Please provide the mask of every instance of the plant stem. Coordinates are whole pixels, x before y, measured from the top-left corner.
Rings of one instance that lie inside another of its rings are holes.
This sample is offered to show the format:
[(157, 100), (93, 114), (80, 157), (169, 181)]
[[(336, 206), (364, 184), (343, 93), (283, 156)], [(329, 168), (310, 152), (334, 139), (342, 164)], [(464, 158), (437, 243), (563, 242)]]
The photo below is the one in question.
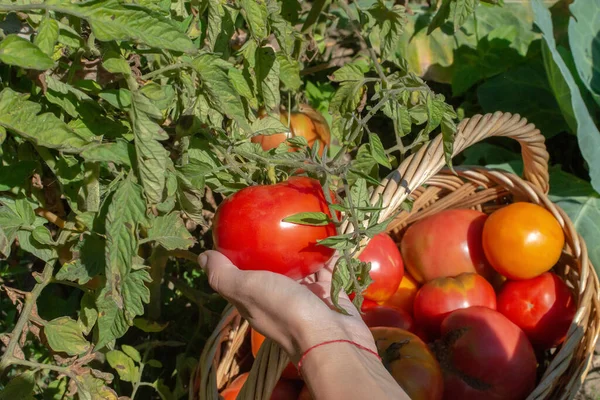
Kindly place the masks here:
[(66, 367), (62, 367), (50, 364), (44, 364), (30, 361), (26, 360), (22, 360), (14, 357), (9, 357), (8, 360), (9, 364), (14, 365), (19, 365), (29, 367), (33, 369), (45, 369), (54, 371), (68, 376), (73, 379), (73, 372)]
[(0, 377), (8, 366), (15, 363), (14, 352), (24, 328), (28, 320), (32, 310), (38, 298), (42, 291), (51, 281), (53, 269), (53, 265), (47, 262), (40, 277), (39, 283), (36, 284), (31, 292), (25, 295), (25, 304), (17, 322), (11, 334), (9, 343), (8, 343), (5, 354), (0, 358)]
[(172, 70), (181, 69), (185, 68), (190, 66), (186, 63), (175, 63), (177, 64), (172, 64), (167, 66), (150, 72), (140, 77), (141, 80), (145, 80)]
[(66, 221), (56, 215), (50, 211), (46, 210), (42, 208), (37, 208), (35, 211), (36, 215), (46, 219), (48, 221), (60, 228), (63, 229), (65, 228)]
[(145, 351), (141, 363), (140, 361), (140, 366), (137, 381), (133, 383), (133, 388), (131, 396), (131, 400), (134, 400), (136, 394), (139, 388), (139, 387), (144, 385), (144, 382), (142, 382), (142, 376), (143, 372), (151, 347), (147, 347)]

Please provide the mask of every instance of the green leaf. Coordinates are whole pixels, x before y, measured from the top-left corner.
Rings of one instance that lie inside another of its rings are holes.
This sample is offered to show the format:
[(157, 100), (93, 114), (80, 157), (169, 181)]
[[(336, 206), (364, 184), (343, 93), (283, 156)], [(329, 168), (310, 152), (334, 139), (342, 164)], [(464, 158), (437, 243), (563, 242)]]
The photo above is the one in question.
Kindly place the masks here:
[(308, 142), (306, 138), (302, 136), (293, 136), (295, 137), (287, 138), (286, 140), (289, 145), (293, 147), (299, 148), (303, 148), (308, 146)]
[(133, 162), (135, 159), (135, 147), (123, 139), (119, 139), (113, 143), (105, 143), (89, 146), (79, 154), (87, 161), (94, 162), (111, 162), (120, 165), (131, 167)]
[(93, 2), (76, 3), (62, 2), (54, 8), (58, 11), (76, 15), (87, 20), (96, 38), (101, 41), (125, 41), (140, 42), (152, 47), (190, 53), (196, 52), (196, 47), (193, 43), (184, 33), (180, 32), (176, 23), (159, 14), (142, 7), (122, 4), (117, 0), (107, 0), (100, 2)]
[(600, 105), (600, 63), (598, 59), (600, 56), (600, 43), (598, 39), (600, 32), (600, 15), (597, 11), (600, 6), (600, 0), (590, 0), (588, 1), (576, 0), (569, 7), (571, 14), (569, 21), (568, 32), (569, 44), (576, 67), (580, 77), (587, 88), (592, 94), (597, 103)]
[(266, 38), (268, 34), (266, 23), (268, 14), (266, 5), (264, 0), (241, 0), (239, 2), (251, 32), (259, 41)]
[(258, 106), (251, 87), (248, 81), (241, 70), (234, 68), (230, 68), (228, 71), (228, 76), (232, 84), (239, 95), (245, 98), (258, 109)]
[(84, 335), (88, 335), (92, 330), (97, 321), (98, 317), (98, 312), (95, 307), (95, 303), (94, 296), (93, 292), (89, 291), (84, 293), (81, 299), (80, 306), (80, 311), (78, 321), (77, 321)]
[(163, 364), (159, 361), (155, 359), (150, 359), (152, 360), (148, 360), (146, 364), (147, 365), (151, 367), (158, 368), (162, 368), (163, 366)]
[(436, 29), (440, 27), (449, 19), (450, 15), (451, 7), (451, 2), (454, 0), (442, 0), (441, 6), (439, 8), (437, 12), (431, 21), (428, 28), (428, 34), (430, 34)]
[(340, 68), (335, 71), (331, 78), (334, 82), (356, 81), (360, 81), (364, 79), (364, 73), (368, 72), (369, 68), (368, 64), (364, 59), (359, 59), (359, 60), (346, 64)]
[(61, 280), (67, 280), (77, 282), (82, 285), (86, 283), (96, 276), (106, 271), (105, 248), (106, 244), (102, 236), (95, 234), (84, 235), (83, 240), (78, 241), (73, 250), (75, 257), (73, 260), (66, 262), (56, 274), (56, 279)]
[(132, 359), (137, 362), (141, 362), (141, 357), (139, 352), (134, 347), (124, 344), (121, 347), (123, 352), (129, 356)]
[(517, 113), (534, 123), (546, 137), (551, 137), (560, 132), (568, 129), (559, 107), (549, 87), (547, 78), (541, 60), (533, 60), (501, 75), (495, 77), (482, 84), (477, 91), (478, 98), (481, 106), (486, 113), (498, 111)]
[(114, 52), (109, 51), (104, 57), (102, 64), (103, 68), (112, 73), (117, 74), (119, 73), (127, 76), (132, 74), (132, 72), (129, 63), (118, 54)]
[[(102, 372), (94, 370), (89, 371), (89, 370), (83, 373), (77, 374), (74, 379), (73, 379), (77, 387), (78, 400), (118, 400), (117, 394), (110, 388), (106, 386), (105, 381), (92, 375), (94, 373), (101, 376)], [(109, 374), (111, 380), (113, 376)]]
[[(298, 31), (294, 28), (290, 22), (284, 18), (281, 14), (286, 11), (291, 6), (293, 7), (294, 2), (299, 6), (296, 0), (286, 1), (281, 4), (278, 1), (268, 0), (267, 8), (269, 15), (268, 22), (283, 53), (286, 57), (291, 56), (294, 50), (294, 46), (296, 41), (300, 36)], [(280, 4), (282, 9), (280, 11)]]
[(210, 54), (203, 54), (193, 60), (192, 65), (199, 75), (204, 89), (210, 102), (214, 108), (231, 119), (235, 120), (245, 131), (251, 131), (245, 116), (244, 109), (240, 98), (228, 77), (227, 72), (222, 69), (222, 60), (215, 56)]
[(80, 327), (75, 320), (68, 317), (60, 317), (47, 322), (44, 326), (44, 333), (51, 348), (57, 352), (63, 352), (72, 356), (79, 355), (87, 351), (90, 347), (90, 343), (84, 338)]
[(454, 145), (454, 141), (457, 128), (453, 118), (456, 115), (452, 116), (451, 114), (445, 113), (441, 123), (442, 138), (443, 142), (444, 153), (446, 164), (450, 167), (452, 167), (452, 158)]
[(348, 292), (352, 287), (352, 282), (351, 273), (347, 262), (345, 257), (340, 257), (334, 267), (332, 277), (330, 295), (333, 304), (336, 307), (346, 314), (347, 314), (347, 311), (340, 308), (339, 303), (339, 296), (341, 291)]
[(222, 18), (224, 14), (224, 10), (220, 0), (207, 0), (208, 14), (208, 24), (206, 34), (206, 43), (209, 50), (213, 51), (218, 37), (221, 32), (222, 24)]
[(135, 137), (135, 146), (137, 159), (137, 163), (142, 185), (147, 198), (151, 204), (156, 204), (162, 201), (165, 184), (165, 170), (167, 166), (168, 152), (156, 139), (162, 138), (163, 130), (158, 124), (151, 120), (149, 116), (145, 113), (144, 96), (136, 92), (133, 94), (131, 115), (133, 126), (133, 130)]
[(478, 0), (455, 0), (454, 8), (453, 13), (453, 23), (455, 33), (462, 26), (471, 15), (473, 15), (478, 4)]
[(406, 20), (403, 6), (397, 5), (393, 5), (392, 8), (388, 8), (385, 2), (381, 0), (378, 0), (368, 11), (375, 20), (380, 31), (379, 33), (381, 38), (381, 58), (388, 59), (395, 57), (398, 45)]
[(55, 20), (47, 16), (41, 22), (36, 36), (34, 40), (34, 44), (47, 55), (51, 57), (53, 55), (54, 51), (55, 44), (57, 43), (59, 36), (59, 26), (56, 20)]
[(0, 166), (0, 191), (8, 191), (16, 187), (24, 188), (29, 186), (29, 180), (33, 174), (37, 166), (37, 163), (33, 161), (20, 161), (12, 165)]
[(17, 239), (19, 240), (19, 244), (22, 250), (26, 251), (32, 254), (38, 258), (44, 261), (49, 262), (58, 258), (58, 254), (54, 248), (40, 244), (34, 240), (31, 231), (23, 230), (19, 230), (17, 233)]
[[(568, 125), (572, 133), (576, 133), (577, 129), (577, 121), (572, 107), (571, 98), (571, 91), (568, 85), (556, 63), (552, 60), (552, 55), (546, 43), (542, 43), (542, 54), (544, 62), (544, 65), (550, 86), (564, 118)], [(557, 50), (561, 56), (565, 61), (571, 57), (571, 55), (564, 47), (557, 47)], [(572, 58), (569, 60), (573, 63)]]
[(144, 241), (154, 241), (158, 243), (168, 250), (182, 249), (186, 249), (194, 245), (195, 241), (193, 237), (185, 227), (183, 221), (178, 212), (174, 212), (167, 215), (155, 217), (151, 222), (151, 227), (148, 231), (148, 237)]
[(291, 91), (297, 91), (302, 85), (302, 81), (300, 77), (300, 64), (295, 60), (290, 60), (284, 55), (278, 52), (277, 57), (280, 67), (280, 74), (279, 78), (286, 88)]
[(17, 399), (22, 400), (34, 400), (33, 393), (35, 386), (35, 371), (26, 371), (16, 376), (12, 377), (0, 392), (0, 400), (13, 400)]
[(147, 319), (141, 318), (135, 318), (133, 322), (135, 327), (145, 332), (151, 333), (155, 333), (163, 331), (169, 324), (168, 322), (161, 324), (155, 321), (151, 321)]
[(286, 217), (281, 221), (285, 222), (302, 225), (321, 226), (327, 225), (331, 223), (331, 220), (328, 215), (322, 212), (302, 212)]
[(112, 368), (116, 370), (121, 380), (129, 382), (135, 382), (138, 378), (139, 372), (139, 368), (135, 365), (133, 360), (127, 355), (121, 351), (117, 350), (111, 350), (106, 354), (106, 358), (109, 364)]
[(388, 168), (391, 168), (391, 165), (385, 153), (385, 150), (381, 141), (378, 135), (370, 133), (369, 136), (369, 141), (371, 153), (374, 159), (381, 165)]
[(84, 146), (89, 142), (72, 130), (62, 121), (53, 114), (49, 113), (39, 114), (42, 108), (40, 104), (28, 101), (26, 95), (22, 95), (15, 92), (9, 88), (5, 88), (0, 94), (0, 125), (8, 130), (21, 136), (29, 140), (38, 145), (58, 150), (69, 153), (75, 153), (81, 151)]
[(40, 244), (45, 245), (53, 245), (57, 243), (53, 240), (53, 239), (50, 232), (46, 227), (42, 226), (37, 226), (32, 232), (32, 236), (34, 240)]
[[(145, 221), (146, 206), (142, 196), (141, 188), (130, 177), (121, 183), (111, 200), (106, 217), (106, 234), (107, 238), (105, 251), (107, 286), (116, 291), (120, 281), (122, 283), (131, 271), (133, 259), (137, 251), (137, 226)], [(116, 292), (110, 295), (117, 296)]]
[(0, 227), (0, 255), (4, 257), (4, 258), (8, 258), (10, 254), (11, 248), (11, 246), (13, 242), (16, 237), (16, 232), (11, 236), (9, 237), (7, 233), (6, 234), (1, 226)]
[(345, 234), (334, 236), (324, 239), (318, 241), (318, 244), (324, 246), (334, 249), (339, 250), (347, 250), (353, 248), (356, 244), (352, 234)]
[(550, 12), (541, 4), (539, 0), (532, 0), (532, 6), (534, 11), (536, 24), (543, 33), (543, 37), (546, 43), (554, 61), (561, 72), (571, 90), (571, 100), (577, 123), (577, 137), (580, 149), (589, 167), (592, 186), (598, 192), (600, 192), (600, 133), (589, 113), (574, 79), (560, 55), (556, 49), (556, 45), (553, 33), (552, 22)]
[(146, 284), (147, 283), (153, 281), (146, 269), (139, 269), (128, 274), (123, 283), (124, 315), (129, 326), (133, 325), (133, 321), (135, 317), (144, 313), (144, 303), (148, 303), (150, 299), (150, 292)]
[(441, 124), (444, 114), (446, 108), (443, 99), (442, 95), (427, 95), (426, 102), (427, 115), (428, 117), (427, 124), (424, 130), (424, 134), (429, 134)]
[(274, 109), (279, 106), (280, 102), (279, 82), (280, 76), (280, 65), (274, 51), (271, 47), (261, 47), (256, 50), (256, 68), (255, 66), (258, 89), (258, 93), (261, 98), (264, 105), (267, 110)]
[(252, 136), (265, 135), (270, 135), (289, 132), (289, 128), (282, 123), (280, 119), (268, 115), (262, 118), (257, 118), (251, 127), (252, 132), (253, 132)]
[(359, 104), (363, 90), (363, 80), (358, 81), (351, 81), (343, 82), (335, 93), (330, 103), (330, 110), (332, 114), (339, 114), (350, 113), (356, 110)]
[(112, 89), (106, 90), (98, 94), (100, 98), (101, 98), (108, 102), (112, 106), (118, 109), (123, 110), (127, 110), (131, 104), (131, 100), (132, 96), (130, 91), (126, 89), (120, 88), (122, 89)]
[(54, 64), (53, 60), (34, 44), (27, 40), (15, 34), (12, 34), (5, 37), (0, 43), (0, 62), (28, 69), (43, 70), (51, 68)]

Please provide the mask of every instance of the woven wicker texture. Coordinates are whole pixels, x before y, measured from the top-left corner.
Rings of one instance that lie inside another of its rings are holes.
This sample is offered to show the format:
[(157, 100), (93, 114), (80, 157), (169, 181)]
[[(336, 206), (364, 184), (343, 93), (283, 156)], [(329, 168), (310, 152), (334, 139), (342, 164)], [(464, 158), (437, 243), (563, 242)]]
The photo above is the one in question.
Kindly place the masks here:
[[(562, 257), (554, 270), (573, 288), (577, 298), (578, 310), (563, 344), (546, 359), (542, 365), (539, 383), (527, 399), (570, 399), (574, 397), (582, 383), (590, 366), (595, 344), (598, 338), (600, 317), (599, 286), (598, 279), (588, 258), (586, 245), (565, 213), (551, 202), (546, 195), (549, 189), (548, 161), (549, 157), (544, 144), (544, 138), (534, 126), (516, 114), (498, 112), (463, 120), (459, 126), (454, 145), (453, 156), (471, 145), (492, 136), (511, 137), (520, 143), (524, 162), (524, 179), (506, 172), (478, 167), (456, 167), (455, 173), (445, 168), (442, 138), (438, 136), (414, 154), (406, 158), (397, 170), (392, 172), (372, 194), (371, 200), (374, 205), (382, 195), (384, 206), (388, 206), (379, 219), (384, 220), (393, 214), (407, 197), (414, 201), (412, 212), (402, 211), (388, 227), (388, 231), (398, 242), (407, 225), (441, 210), (456, 208), (471, 208), (489, 213), (511, 202), (526, 201), (543, 206), (553, 214), (564, 230), (566, 242)], [(249, 328), (233, 307), (227, 307), (220, 323), (206, 344), (190, 389), (190, 399), (217, 400), (219, 390), (240, 373), (240, 362), (243, 358), (243, 345)], [(260, 400), (268, 398), (282, 371), (289, 360), (276, 344), (266, 339), (251, 369), (250, 376), (238, 398), (245, 400)], [(353, 226), (349, 224), (342, 227), (345, 232), (352, 232)]]

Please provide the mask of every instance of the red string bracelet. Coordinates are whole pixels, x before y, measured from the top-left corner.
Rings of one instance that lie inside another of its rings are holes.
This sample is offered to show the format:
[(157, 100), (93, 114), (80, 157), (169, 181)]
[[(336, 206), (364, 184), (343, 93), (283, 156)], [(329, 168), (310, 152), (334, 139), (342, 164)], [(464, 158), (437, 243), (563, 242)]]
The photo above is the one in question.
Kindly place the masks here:
[(372, 354), (380, 360), (382, 358), (374, 351), (358, 343), (354, 342), (350, 340), (342, 339), (337, 340), (332, 340), (323, 342), (315, 345), (306, 350), (302, 355), (298, 363), (297, 367), (299, 374), (303, 362), (306, 357), (310, 351), (314, 349), (328, 344), (337, 343), (347, 343), (351, 344), (360, 349), (366, 351), (371, 354)]

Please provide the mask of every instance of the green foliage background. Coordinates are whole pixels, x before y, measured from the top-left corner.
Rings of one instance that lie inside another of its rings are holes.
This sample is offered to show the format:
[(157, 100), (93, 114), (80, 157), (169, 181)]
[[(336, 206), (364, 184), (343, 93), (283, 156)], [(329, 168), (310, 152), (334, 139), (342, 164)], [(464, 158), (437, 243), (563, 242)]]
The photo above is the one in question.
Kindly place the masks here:
[[(385, 228), (380, 209), (369, 204), (368, 189), (432, 136), (442, 133), (448, 164), (457, 120), (476, 114), (500, 110), (518, 113), (535, 123), (546, 137), (551, 157), (551, 198), (569, 214), (587, 244), (591, 261), (600, 266), (600, 133), (597, 126), (600, 97), (600, 14), (587, 12), (588, 7), (600, 9), (600, 0), (502, 2), (470, 0), (410, 1), (403, 6), (384, 0), (311, 0), (168, 0), (16, 1), (0, 0), (0, 399), (29, 398), (52, 399), (185, 398), (205, 340), (216, 326), (225, 301), (212, 292), (195, 263), (195, 254), (212, 246), (211, 219), (222, 198), (248, 185), (283, 181), (300, 167), (339, 195), (337, 208), (356, 233), (336, 236), (322, 243), (343, 252), (332, 291), (359, 289), (368, 283), (368, 265), (351, 259), (360, 240)], [(288, 142), (299, 150), (290, 154), (285, 145), (265, 152), (249, 138), (288, 130), (274, 110), (281, 105), (290, 111), (307, 102), (320, 112), (332, 129), (333, 142), (322, 158), (299, 137)], [(522, 166), (517, 143), (497, 138), (472, 147), (453, 160), (454, 164), (487, 165), (520, 173)], [(257, 119), (259, 107), (267, 111), (267, 118)], [(308, 216), (323, 223), (324, 214)]]

